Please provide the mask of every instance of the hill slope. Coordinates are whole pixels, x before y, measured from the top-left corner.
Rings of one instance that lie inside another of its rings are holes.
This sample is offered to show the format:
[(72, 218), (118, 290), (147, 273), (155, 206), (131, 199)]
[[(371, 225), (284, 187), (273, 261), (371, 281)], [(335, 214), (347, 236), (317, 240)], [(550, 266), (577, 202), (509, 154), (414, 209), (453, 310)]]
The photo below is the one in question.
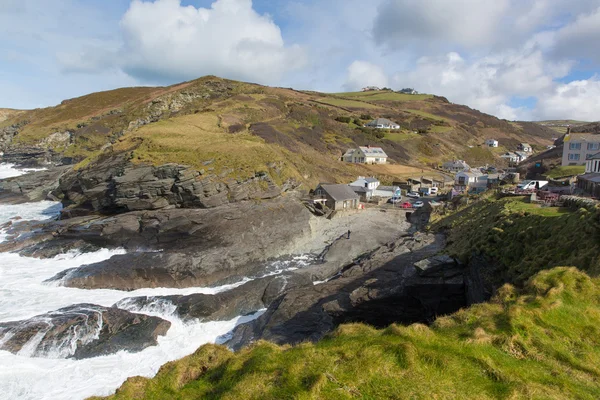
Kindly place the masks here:
[[(131, 152), (132, 161), (138, 163), (183, 163), (201, 169), (210, 161), (215, 172), (242, 178), (249, 174), (265, 170), (278, 175), (280, 181), (291, 178), (311, 184), (323, 180), (339, 180), (372, 171), (339, 163), (339, 157), (350, 147), (369, 144), (383, 146), (393, 162), (419, 166), (439, 163), (455, 157), (474, 163), (499, 162), (497, 155), (502, 149), (490, 150), (481, 146), (486, 138), (493, 137), (510, 149), (523, 140), (541, 146), (547, 144), (555, 132), (531, 123), (510, 123), (460, 105), (452, 104), (443, 98), (427, 95), (404, 95), (392, 92), (327, 94), (261, 86), (208, 76), (197, 80), (168, 87), (152, 88), (127, 88), (93, 94), (65, 101), (58, 106), (10, 115), (0, 123), (0, 148), (17, 153), (22, 149), (44, 151), (46, 159), (66, 163), (76, 163), (86, 160), (81, 168), (97, 158), (115, 152)], [(400, 131), (387, 132), (365, 129), (358, 126), (375, 117), (391, 118), (402, 126)]]
[(376, 399), (396, 398), (483, 399), (512, 398), (556, 399), (569, 398), (594, 399), (600, 396), (599, 376), (600, 348), (598, 340), (598, 326), (600, 322), (600, 282), (572, 268), (557, 268), (537, 274), (521, 292), (511, 286), (504, 286), (489, 304), (481, 304), (447, 317), (440, 318), (430, 327), (418, 324), (406, 327), (394, 325), (380, 331), (360, 324), (340, 326), (330, 337), (315, 344), (305, 344), (295, 347), (282, 347), (262, 342), (249, 349), (233, 354), (221, 346), (208, 345), (201, 347), (195, 354), (163, 366), (154, 379), (131, 377), (111, 399), (288, 399), (348, 399), (353, 398)]

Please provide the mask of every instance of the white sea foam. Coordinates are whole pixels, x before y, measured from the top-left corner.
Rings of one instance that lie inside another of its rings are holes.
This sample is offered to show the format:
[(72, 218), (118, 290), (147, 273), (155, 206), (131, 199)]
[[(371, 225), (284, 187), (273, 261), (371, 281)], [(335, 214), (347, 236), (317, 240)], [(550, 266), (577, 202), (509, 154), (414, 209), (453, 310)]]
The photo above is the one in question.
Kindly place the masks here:
[[(0, 392), (3, 399), (81, 399), (94, 395), (109, 395), (129, 377), (138, 375), (152, 378), (163, 363), (180, 358), (192, 353), (200, 346), (207, 343), (222, 342), (237, 324), (248, 321), (260, 315), (264, 309), (251, 316), (238, 317), (228, 321), (201, 323), (197, 321), (183, 321), (174, 315), (174, 306), (168, 302), (158, 301), (140, 308), (130, 304), (127, 308), (131, 311), (157, 316), (169, 320), (172, 324), (166, 336), (158, 338), (158, 346), (152, 346), (138, 353), (121, 352), (111, 355), (81, 360), (59, 358), (72, 353), (78, 339), (96, 334), (98, 326), (91, 326), (83, 332), (75, 332), (63, 342), (57, 343), (41, 357), (36, 352), (44, 332), (30, 340), (18, 355), (0, 350)], [(122, 254), (125, 250), (110, 250), (105, 249), (90, 253), (69, 252), (50, 259), (33, 259), (9, 253), (0, 253), (0, 322), (23, 320), (68, 306), (83, 303), (110, 306), (126, 298), (140, 296), (186, 295), (196, 293), (212, 294), (231, 289), (250, 280), (246, 279), (234, 284), (211, 288), (196, 288), (176, 289), (162, 288), (142, 289), (131, 292), (111, 290), (85, 290), (44, 283), (45, 280), (66, 269), (105, 260), (116, 254)], [(60, 211), (60, 203), (41, 202), (21, 205), (0, 205), (0, 226), (16, 216), (26, 220), (36, 220), (52, 218)], [(290, 262), (284, 261), (274, 264), (264, 272), (269, 275), (300, 267), (311, 260), (300, 257)], [(2, 163), (0, 167), (0, 178), (21, 174)], [(4, 236), (0, 233), (0, 241), (5, 240)], [(0, 341), (9, 340), (6, 335)]]
[(46, 170), (44, 168), (39, 169), (35, 168), (26, 168), (16, 169), (14, 164), (4, 163), (0, 163), (0, 179), (2, 179), (20, 176), (30, 172)]

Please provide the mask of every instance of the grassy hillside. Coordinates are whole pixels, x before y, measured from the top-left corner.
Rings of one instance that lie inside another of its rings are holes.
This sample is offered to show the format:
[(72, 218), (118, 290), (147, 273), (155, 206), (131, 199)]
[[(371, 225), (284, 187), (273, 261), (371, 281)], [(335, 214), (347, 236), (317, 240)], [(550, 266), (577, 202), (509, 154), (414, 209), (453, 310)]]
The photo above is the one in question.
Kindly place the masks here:
[[(127, 88), (97, 93), (65, 101), (58, 106), (8, 115), (0, 127), (17, 126), (19, 132), (13, 139), (12, 145), (41, 146), (78, 162), (84, 161), (81, 167), (92, 165), (95, 158), (112, 151), (131, 151), (133, 162), (183, 162), (202, 169), (209, 160), (215, 172), (238, 177), (264, 170), (278, 170), (281, 180), (292, 178), (312, 184), (322, 180), (344, 180), (349, 176), (367, 172), (364, 168), (345, 165), (339, 162), (341, 155), (350, 147), (369, 144), (383, 147), (393, 163), (424, 167), (438, 164), (453, 158), (462, 158), (476, 165), (488, 162), (503, 163), (497, 156), (504, 149), (514, 148), (518, 142), (526, 141), (541, 146), (548, 143), (554, 132), (534, 124), (514, 124), (450, 102), (443, 98), (429, 95), (404, 95), (389, 91), (327, 94), (261, 86), (209, 76), (170, 87), (148, 88)], [(390, 118), (402, 126), (401, 130), (390, 132), (362, 128), (363, 124), (376, 117)], [(491, 137), (500, 140), (502, 148), (493, 150), (482, 147), (484, 140)]]
[(500, 275), (489, 277), (492, 281), (522, 283), (541, 270), (561, 265), (570, 265), (575, 266), (595, 276), (600, 275), (600, 254), (597, 247), (600, 242), (600, 209), (589, 210), (585, 209), (574, 210), (565, 208), (544, 207), (526, 202), (526, 197), (512, 197), (500, 199), (489, 197), (433, 224), (431, 229), (448, 231), (447, 252), (465, 262), (477, 257), (485, 257)]
[(131, 378), (110, 399), (332, 399), (562, 399), (568, 398), (597, 399), (600, 395), (600, 368), (600, 282), (573, 268), (558, 268), (539, 273), (520, 290), (508, 285), (502, 288), (490, 303), (477, 305), (438, 320), (430, 327), (418, 324), (406, 327), (394, 325), (381, 331), (359, 324), (341, 326), (329, 337), (315, 344), (305, 344), (294, 347), (281, 347), (263, 342), (235, 354), (220, 346), (208, 345), (202, 347), (194, 354), (163, 366), (155, 379)]

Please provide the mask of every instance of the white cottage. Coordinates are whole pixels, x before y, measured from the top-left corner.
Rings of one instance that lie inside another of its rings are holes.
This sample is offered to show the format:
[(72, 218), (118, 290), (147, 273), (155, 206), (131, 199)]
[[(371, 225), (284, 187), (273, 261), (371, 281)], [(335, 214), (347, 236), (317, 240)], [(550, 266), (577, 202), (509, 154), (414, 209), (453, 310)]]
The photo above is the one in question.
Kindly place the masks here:
[(499, 146), (499, 142), (497, 140), (493, 139), (487, 139), (485, 143), (487, 147), (491, 147), (496, 148)]
[(365, 127), (381, 129), (390, 129), (395, 130), (400, 129), (400, 125), (388, 119), (384, 118), (378, 118), (365, 124)]
[(343, 161), (352, 163), (375, 164), (386, 164), (388, 156), (381, 147), (361, 146), (355, 149), (350, 149), (345, 153), (343, 157)]

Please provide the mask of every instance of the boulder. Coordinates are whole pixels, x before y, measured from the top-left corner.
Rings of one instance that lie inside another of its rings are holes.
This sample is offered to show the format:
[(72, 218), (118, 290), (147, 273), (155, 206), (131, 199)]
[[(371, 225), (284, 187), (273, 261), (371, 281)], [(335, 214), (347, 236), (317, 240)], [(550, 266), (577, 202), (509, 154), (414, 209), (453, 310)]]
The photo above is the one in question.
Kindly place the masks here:
[(0, 323), (0, 350), (31, 357), (64, 358), (82, 359), (111, 354), (124, 350), (131, 352), (139, 352), (146, 348), (157, 344), (157, 337), (165, 335), (170, 327), (171, 323), (160, 318), (133, 313), (114, 307), (109, 308), (91, 304), (78, 304), (20, 321)]

